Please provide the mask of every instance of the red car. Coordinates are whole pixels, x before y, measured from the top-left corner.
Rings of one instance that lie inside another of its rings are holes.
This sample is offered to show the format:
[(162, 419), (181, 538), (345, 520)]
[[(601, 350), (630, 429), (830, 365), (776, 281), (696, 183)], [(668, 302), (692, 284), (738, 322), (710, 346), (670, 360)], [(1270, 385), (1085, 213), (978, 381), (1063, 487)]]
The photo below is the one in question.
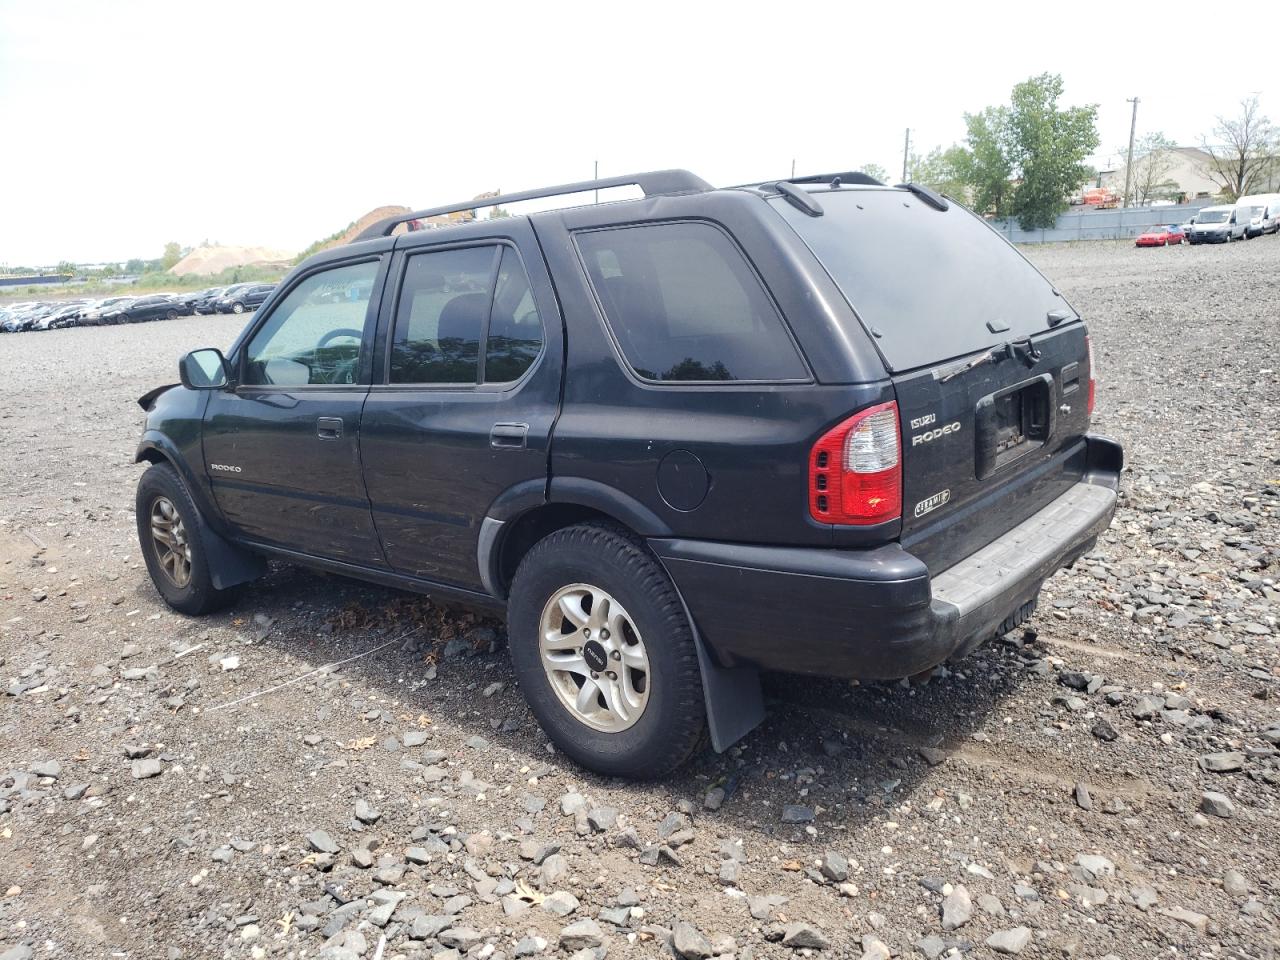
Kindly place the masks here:
[(1158, 226), (1138, 236), (1135, 243), (1137, 247), (1152, 246), (1164, 246), (1172, 244), (1180, 244), (1185, 240), (1185, 235), (1180, 225), (1172, 225)]

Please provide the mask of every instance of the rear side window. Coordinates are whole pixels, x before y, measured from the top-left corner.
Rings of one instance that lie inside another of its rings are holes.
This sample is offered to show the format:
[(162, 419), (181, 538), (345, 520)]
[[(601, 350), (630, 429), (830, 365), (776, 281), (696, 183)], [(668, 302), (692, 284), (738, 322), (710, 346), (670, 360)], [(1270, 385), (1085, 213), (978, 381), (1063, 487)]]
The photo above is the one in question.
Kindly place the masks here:
[(707, 222), (670, 222), (579, 233), (575, 238), (591, 282), (604, 309), (607, 320), (625, 358), (639, 376), (653, 381), (771, 381), (808, 379), (807, 371), (774, 305), (746, 259), (725, 233)]
[(530, 282), (517, 253), (512, 248), (504, 247), (494, 294), (486, 345), (484, 381), (490, 383), (503, 383), (515, 381), (533, 364), (541, 350), (543, 341), (541, 320), (534, 303)]
[(511, 247), (492, 245), (413, 254), (407, 261), (392, 339), (389, 382), (393, 384), (447, 384), (504, 383), (516, 380), (535, 362), (543, 343), (541, 319), (533, 303), (531, 287), (518, 255)]

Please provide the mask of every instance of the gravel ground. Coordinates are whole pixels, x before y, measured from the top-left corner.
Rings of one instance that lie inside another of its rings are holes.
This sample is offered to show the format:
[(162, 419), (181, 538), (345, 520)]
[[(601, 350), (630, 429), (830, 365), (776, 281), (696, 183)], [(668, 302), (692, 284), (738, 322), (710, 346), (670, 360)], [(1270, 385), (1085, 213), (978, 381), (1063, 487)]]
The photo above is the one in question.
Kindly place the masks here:
[(134, 538), (132, 453), (143, 417), (133, 398), (173, 376), (182, 350), (229, 343), (242, 321), (226, 317), (0, 337), (0, 939), (0, 957), (602, 957), (939, 957), (1270, 957), (1280, 941), (1280, 658), (1278, 654), (1280, 237), (1221, 247), (1142, 250), (1105, 243), (1028, 250), (1090, 320), (1102, 375), (1095, 428), (1123, 440), (1130, 460), (1116, 523), (1091, 556), (1049, 581), (1033, 624), (915, 687), (770, 678), (768, 722), (727, 755), (703, 754), (668, 782), (639, 785), (592, 777), (552, 753), (522, 702), (495, 624), (394, 592), (280, 566), (223, 614), (195, 621), (168, 613), (149, 584)]

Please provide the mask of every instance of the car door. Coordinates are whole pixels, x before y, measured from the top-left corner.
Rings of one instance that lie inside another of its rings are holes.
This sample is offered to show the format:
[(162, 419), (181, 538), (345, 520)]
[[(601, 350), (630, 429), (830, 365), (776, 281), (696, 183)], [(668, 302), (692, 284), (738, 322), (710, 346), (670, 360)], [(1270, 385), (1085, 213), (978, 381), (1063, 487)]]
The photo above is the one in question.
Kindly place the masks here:
[(375, 252), (326, 262), (292, 279), (288, 290), (256, 318), (229, 358), (237, 379), (232, 388), (211, 395), (203, 430), (204, 453), (215, 500), (226, 518), (246, 539), (318, 557), (374, 567), (385, 566), (360, 468), (360, 415), (368, 390), (373, 336), (389, 252)]
[(502, 494), (520, 485), (532, 485), (539, 495), (545, 495), (551, 429), (559, 407), (563, 344), (560, 314), (531, 226), (525, 219), (496, 219), (449, 231), (446, 239), (424, 231), (399, 238), (388, 289), (379, 323), (379, 367), (361, 422), (362, 459), (375, 521), (389, 565), (399, 573), (469, 589), (483, 589), (477, 565), (478, 530), (489, 507)]

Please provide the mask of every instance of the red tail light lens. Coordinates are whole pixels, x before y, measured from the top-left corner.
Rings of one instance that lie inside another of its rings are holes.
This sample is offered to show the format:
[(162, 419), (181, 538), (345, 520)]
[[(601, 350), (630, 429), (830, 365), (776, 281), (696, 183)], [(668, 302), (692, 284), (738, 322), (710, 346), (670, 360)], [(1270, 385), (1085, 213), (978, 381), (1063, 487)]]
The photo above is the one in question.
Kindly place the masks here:
[(1095, 359), (1091, 339), (1087, 334), (1086, 336), (1086, 343), (1089, 368), (1088, 390), (1087, 397), (1087, 411), (1090, 417), (1093, 414), (1095, 405), (1096, 383), (1097, 381)]
[(842, 422), (821, 437), (811, 450), (809, 470), (809, 503), (811, 515), (817, 522), (848, 525), (869, 525), (900, 518), (902, 497), (901, 442), (897, 404), (893, 401), (867, 408)]

